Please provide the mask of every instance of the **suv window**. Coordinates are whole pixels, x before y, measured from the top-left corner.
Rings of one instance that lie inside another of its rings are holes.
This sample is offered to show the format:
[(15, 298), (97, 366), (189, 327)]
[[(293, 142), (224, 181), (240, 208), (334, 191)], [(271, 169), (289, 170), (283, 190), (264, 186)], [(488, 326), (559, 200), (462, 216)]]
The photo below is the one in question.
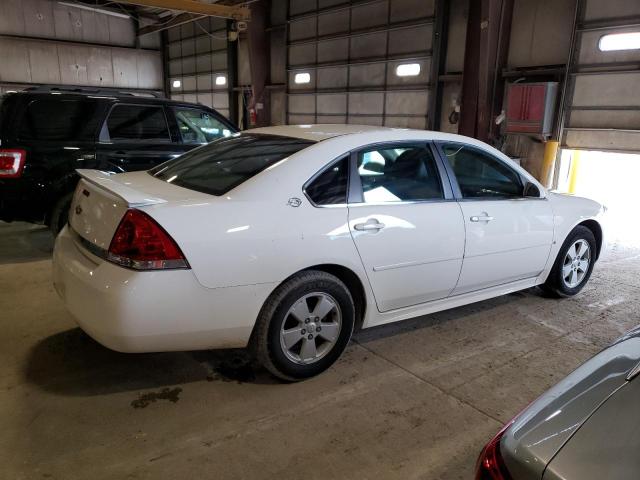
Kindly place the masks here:
[(504, 163), (489, 154), (475, 148), (460, 144), (443, 144), (442, 149), (454, 172), (464, 198), (507, 198), (523, 196), (523, 186), (519, 175)]
[(291, 155), (311, 145), (316, 142), (296, 138), (259, 134), (235, 134), (190, 151), (149, 171), (150, 174), (160, 179), (182, 187), (214, 195), (222, 195), (239, 185), (258, 173)]
[(18, 129), (18, 137), (22, 140), (37, 140), (56, 141), (79, 140), (91, 141), (95, 139), (96, 124), (95, 113), (98, 105), (97, 101), (89, 99), (57, 99), (53, 94), (51, 98), (34, 100), (28, 103)]
[(348, 161), (348, 157), (345, 157), (329, 167), (312, 181), (305, 189), (305, 191), (311, 200), (317, 205), (347, 204)]
[(358, 156), (358, 172), (362, 185), (364, 201), (368, 203), (429, 200), (445, 198), (436, 163), (431, 151), (424, 146), (411, 146), (407, 144), (363, 151)]
[(107, 120), (107, 124), (108, 138), (112, 141), (139, 141), (170, 142), (169, 130), (163, 108), (162, 106), (149, 105), (151, 106), (119, 104), (112, 109)]
[(227, 126), (217, 119), (210, 113), (206, 111), (194, 108), (180, 107), (174, 107), (174, 111), (183, 143), (192, 144), (199, 144), (208, 143), (219, 138), (230, 136), (232, 132)]

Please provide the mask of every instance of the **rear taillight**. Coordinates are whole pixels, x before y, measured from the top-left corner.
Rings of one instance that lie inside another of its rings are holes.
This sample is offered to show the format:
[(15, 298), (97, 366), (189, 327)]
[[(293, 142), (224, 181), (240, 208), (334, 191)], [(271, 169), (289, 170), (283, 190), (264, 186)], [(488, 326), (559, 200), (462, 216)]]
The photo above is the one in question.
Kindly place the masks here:
[(504, 434), (514, 421), (511, 421), (505, 425), (483, 449), (478, 459), (476, 466), (476, 480), (512, 480), (505, 465), (500, 450), (500, 442)]
[(17, 149), (0, 149), (0, 178), (16, 178), (21, 176), (24, 167), (26, 156), (25, 150)]
[(175, 242), (161, 226), (147, 214), (139, 210), (131, 209), (126, 212), (114, 234), (108, 251), (107, 259), (112, 262), (130, 268), (141, 270), (176, 269), (190, 268), (182, 252)]

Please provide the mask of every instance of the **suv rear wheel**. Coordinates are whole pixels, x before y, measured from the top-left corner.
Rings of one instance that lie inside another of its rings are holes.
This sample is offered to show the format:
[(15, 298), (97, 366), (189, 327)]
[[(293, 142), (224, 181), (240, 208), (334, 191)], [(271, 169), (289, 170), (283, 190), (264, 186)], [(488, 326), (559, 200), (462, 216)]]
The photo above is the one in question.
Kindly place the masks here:
[(64, 227), (68, 221), (71, 204), (73, 196), (73, 193), (69, 193), (58, 200), (51, 212), (50, 223), (49, 227), (55, 237)]

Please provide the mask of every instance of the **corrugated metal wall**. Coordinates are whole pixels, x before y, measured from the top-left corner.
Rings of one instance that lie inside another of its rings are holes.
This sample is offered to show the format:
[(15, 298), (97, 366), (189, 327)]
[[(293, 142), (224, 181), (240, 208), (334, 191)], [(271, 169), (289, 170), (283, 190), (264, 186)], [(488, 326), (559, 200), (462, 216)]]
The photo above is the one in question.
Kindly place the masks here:
[[(341, 0), (290, 0), (288, 18), (287, 77), (287, 122), (293, 124), (320, 123), (351, 123), (424, 128), (428, 125), (429, 83), (433, 29), (434, 2), (430, 0), (378, 0), (362, 2), (345, 2)], [(396, 76), (395, 68), (402, 63), (419, 63), (420, 75), (407, 77)], [(297, 84), (294, 80), (297, 73), (310, 73), (310, 83)]]
[[(229, 90), (227, 52), (228, 45), (226, 20), (218, 18), (206, 18), (201, 20), (185, 24), (168, 30), (168, 57), (169, 83), (172, 98), (206, 105), (214, 108), (224, 115), (229, 117)], [(220, 78), (224, 78), (224, 84), (220, 83)]]
[(580, 0), (579, 21), (574, 54), (572, 60), (572, 73), (569, 87), (568, 108), (563, 144), (570, 148), (606, 150), (640, 151), (640, 49), (602, 52), (598, 46), (599, 40), (606, 34), (640, 31), (640, 2), (625, 0)]
[(71, 85), (115, 87), (129, 89), (163, 90), (162, 60), (158, 35), (146, 36), (140, 46), (147, 48), (136, 48), (135, 24), (131, 18), (122, 18), (66, 6), (50, 0), (1, 0), (0, 5), (0, 57), (3, 65), (0, 69), (0, 89), (4, 90), (21, 88), (27, 85), (45, 83)]

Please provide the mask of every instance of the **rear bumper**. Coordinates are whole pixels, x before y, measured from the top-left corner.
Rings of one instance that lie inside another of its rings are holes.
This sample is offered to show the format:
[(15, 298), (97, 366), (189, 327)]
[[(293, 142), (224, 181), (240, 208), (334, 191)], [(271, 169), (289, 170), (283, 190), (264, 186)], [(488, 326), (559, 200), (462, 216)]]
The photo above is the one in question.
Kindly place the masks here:
[(116, 351), (131, 352), (178, 351), (218, 348), (237, 348), (246, 346), (259, 311), (275, 284), (265, 284), (211, 289), (203, 287), (196, 279), (191, 270), (173, 270), (150, 272), (138, 272), (117, 266), (92, 255), (75, 241), (70, 231), (65, 227), (56, 240), (53, 258), (53, 279), (55, 288), (80, 327), (98, 342)]

